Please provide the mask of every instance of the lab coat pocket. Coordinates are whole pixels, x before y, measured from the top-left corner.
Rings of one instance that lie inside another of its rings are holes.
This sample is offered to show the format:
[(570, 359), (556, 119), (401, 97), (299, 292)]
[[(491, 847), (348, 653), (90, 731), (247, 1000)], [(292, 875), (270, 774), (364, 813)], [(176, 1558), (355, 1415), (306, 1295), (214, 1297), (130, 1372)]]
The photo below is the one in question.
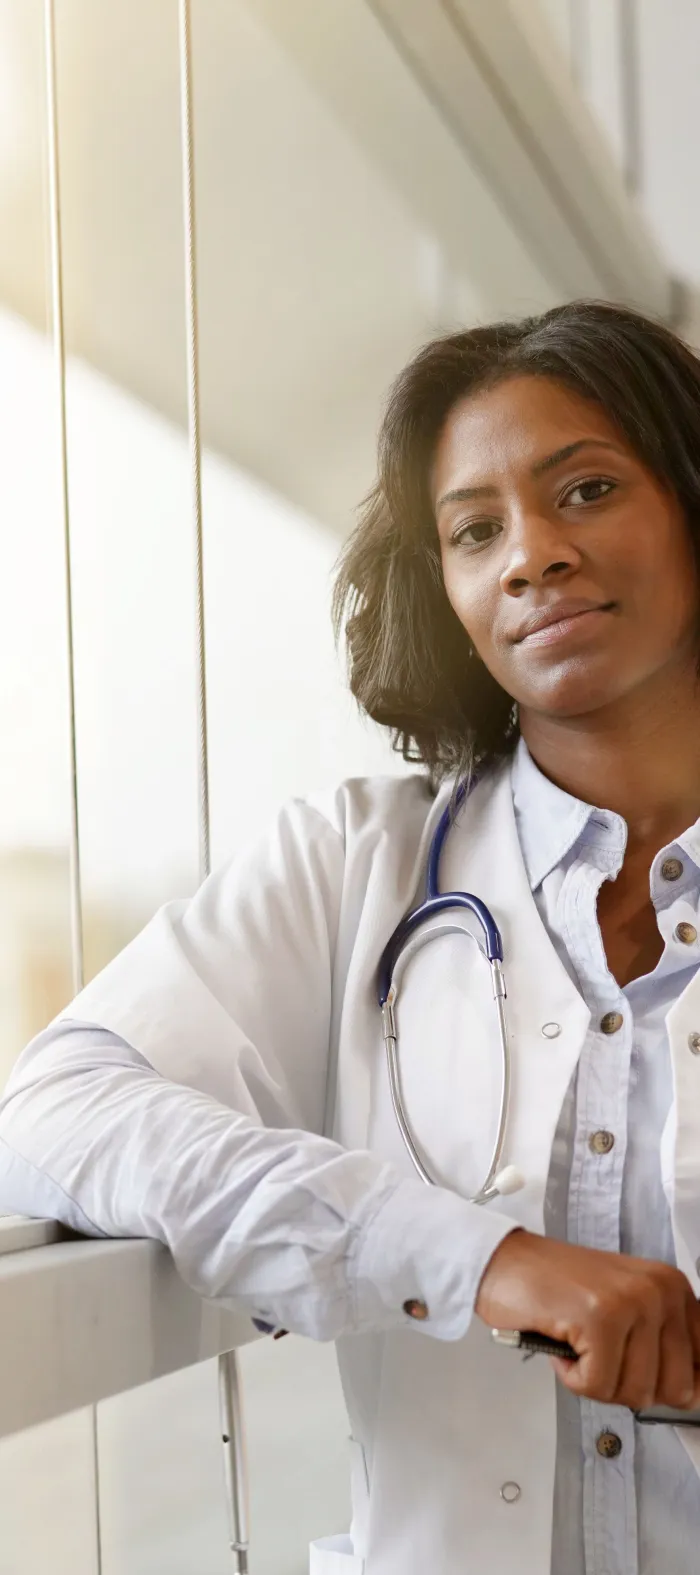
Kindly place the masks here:
[(310, 1550), (309, 1575), (363, 1575), (364, 1560), (356, 1556), (353, 1551), (351, 1538), (345, 1535), (321, 1539), (312, 1544)]

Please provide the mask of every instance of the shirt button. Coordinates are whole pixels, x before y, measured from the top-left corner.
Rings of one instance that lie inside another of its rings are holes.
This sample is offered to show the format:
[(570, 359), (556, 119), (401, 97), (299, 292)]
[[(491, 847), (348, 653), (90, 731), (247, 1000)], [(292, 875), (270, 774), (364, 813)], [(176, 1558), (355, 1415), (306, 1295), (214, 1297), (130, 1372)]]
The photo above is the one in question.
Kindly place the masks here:
[(614, 1135), (608, 1131), (600, 1130), (593, 1133), (589, 1138), (589, 1147), (593, 1153), (600, 1155), (608, 1154), (613, 1148), (615, 1141)]
[(697, 930), (692, 924), (685, 922), (681, 922), (676, 927), (674, 933), (677, 940), (687, 945), (693, 944), (697, 939)]
[(600, 1022), (600, 1030), (605, 1034), (611, 1035), (617, 1032), (623, 1025), (624, 1020), (621, 1013), (610, 1011), (603, 1016)]
[(403, 1311), (411, 1318), (417, 1321), (425, 1321), (429, 1316), (429, 1311), (427, 1306), (423, 1301), (415, 1299), (409, 1299), (403, 1303)]
[(679, 879), (683, 872), (683, 863), (678, 859), (673, 857), (667, 859), (662, 863), (661, 870), (662, 878), (668, 881), (675, 881)]
[(623, 1446), (620, 1437), (612, 1432), (606, 1431), (600, 1434), (596, 1442), (597, 1452), (605, 1458), (615, 1458), (619, 1456), (622, 1451)]

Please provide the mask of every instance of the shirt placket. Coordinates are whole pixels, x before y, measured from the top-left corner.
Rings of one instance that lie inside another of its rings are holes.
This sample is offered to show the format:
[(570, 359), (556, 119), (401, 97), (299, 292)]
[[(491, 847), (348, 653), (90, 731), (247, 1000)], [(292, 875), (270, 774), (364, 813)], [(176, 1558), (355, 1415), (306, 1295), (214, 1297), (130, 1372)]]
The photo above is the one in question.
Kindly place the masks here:
[[(563, 933), (592, 1017), (577, 1073), (575, 1128), (568, 1198), (568, 1237), (572, 1242), (606, 1251), (619, 1252), (622, 1188), (627, 1138), (629, 1080), (634, 1025), (630, 1005), (608, 968), (597, 918), (597, 896), (605, 876), (620, 868), (624, 852), (624, 831), (613, 827), (608, 840), (589, 843), (566, 876), (560, 896)], [(584, 1544), (587, 1575), (638, 1575), (637, 1526), (634, 1462), (634, 1423), (628, 1409), (581, 1400), (583, 1471)]]

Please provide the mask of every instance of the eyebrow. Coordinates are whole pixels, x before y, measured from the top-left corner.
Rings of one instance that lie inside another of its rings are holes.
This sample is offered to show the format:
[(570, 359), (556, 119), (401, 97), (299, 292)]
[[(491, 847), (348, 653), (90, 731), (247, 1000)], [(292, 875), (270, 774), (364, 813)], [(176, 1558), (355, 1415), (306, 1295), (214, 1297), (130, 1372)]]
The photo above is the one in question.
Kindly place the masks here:
[[(615, 444), (597, 438), (578, 440), (557, 450), (535, 463), (531, 468), (531, 476), (538, 477), (560, 464), (582, 449), (588, 447), (605, 448), (620, 453)], [(494, 485), (462, 487), (451, 490), (441, 496), (436, 505), (438, 510), (445, 504), (452, 502), (463, 502), (477, 498), (498, 496), (500, 489)]]

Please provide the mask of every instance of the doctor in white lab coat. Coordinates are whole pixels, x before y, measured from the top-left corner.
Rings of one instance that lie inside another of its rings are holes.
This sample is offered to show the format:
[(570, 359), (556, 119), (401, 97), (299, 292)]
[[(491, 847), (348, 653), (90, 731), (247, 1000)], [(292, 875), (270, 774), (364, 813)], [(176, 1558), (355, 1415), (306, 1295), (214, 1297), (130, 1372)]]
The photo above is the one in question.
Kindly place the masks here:
[[(524, 322), (468, 331), (428, 346), (397, 380), (381, 432), (378, 481), (342, 563), (335, 609), (348, 634), (353, 692), (417, 763), (413, 775), (347, 782), (333, 795), (288, 804), (265, 841), (214, 874), (192, 900), (171, 903), (20, 1057), (0, 1107), (0, 1209), (55, 1216), (85, 1234), (151, 1236), (167, 1244), (188, 1284), (273, 1325), (337, 1344), (353, 1439), (353, 1529), (312, 1549), (314, 1575), (689, 1575), (700, 1543), (700, 1434), (634, 1423), (641, 1405), (700, 1403), (700, 744), (698, 548), (700, 537), (700, 364), (668, 331), (620, 309), (581, 302)], [(413, 1173), (392, 1113), (376, 990), (378, 959), (396, 924), (422, 898), (429, 842), (457, 778), (477, 767), (478, 782), (447, 836), (440, 885), (478, 893), (503, 930), (514, 1074), (504, 1159), (524, 1174), (522, 1191), (481, 1208), (465, 1201), (483, 1179), (494, 1134), (501, 1068), (488, 969), (471, 942), (449, 934), (423, 949), (408, 967), (399, 1005), (403, 1091), (417, 1140), (443, 1183), (430, 1190)], [(574, 1345), (579, 1362), (523, 1361), (490, 1341), (492, 1326), (538, 1329)]]

